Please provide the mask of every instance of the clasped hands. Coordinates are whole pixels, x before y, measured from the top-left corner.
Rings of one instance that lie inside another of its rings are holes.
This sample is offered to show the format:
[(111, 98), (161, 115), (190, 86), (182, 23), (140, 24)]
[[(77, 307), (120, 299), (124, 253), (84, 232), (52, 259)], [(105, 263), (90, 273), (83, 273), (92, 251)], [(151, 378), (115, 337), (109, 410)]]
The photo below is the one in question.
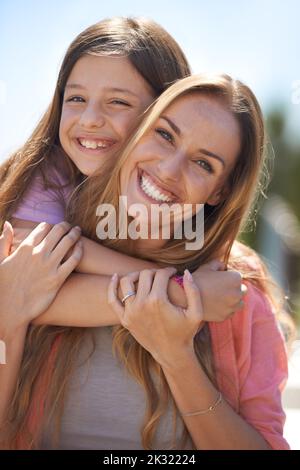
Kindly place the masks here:
[[(244, 305), (242, 299), (248, 288), (242, 284), (242, 278), (239, 272), (233, 271), (224, 271), (224, 265), (216, 260), (197, 269), (192, 275), (186, 269), (183, 278), (183, 289), (186, 296), (186, 307), (173, 305), (170, 301), (167, 292), (169, 280), (176, 272), (175, 268), (154, 269), (131, 273), (119, 278), (116, 273), (112, 278), (108, 290), (108, 301), (118, 316), (121, 323), (132, 335), (154, 358), (161, 365), (180, 360), (186, 352), (190, 355), (194, 353), (193, 342), (195, 336), (202, 327), (206, 321), (224, 321)], [(117, 293), (121, 291), (121, 297)]]

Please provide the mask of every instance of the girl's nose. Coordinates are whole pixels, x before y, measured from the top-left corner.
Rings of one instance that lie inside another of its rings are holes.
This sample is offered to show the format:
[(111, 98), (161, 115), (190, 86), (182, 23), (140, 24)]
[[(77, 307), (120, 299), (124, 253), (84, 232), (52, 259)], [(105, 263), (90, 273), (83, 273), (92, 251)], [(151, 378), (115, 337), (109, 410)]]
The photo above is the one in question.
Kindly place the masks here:
[(89, 128), (98, 127), (96, 128), (103, 127), (105, 123), (105, 115), (103, 111), (98, 107), (100, 106), (93, 106), (91, 105), (87, 107), (86, 108), (81, 115), (80, 120), (80, 124), (82, 127)]

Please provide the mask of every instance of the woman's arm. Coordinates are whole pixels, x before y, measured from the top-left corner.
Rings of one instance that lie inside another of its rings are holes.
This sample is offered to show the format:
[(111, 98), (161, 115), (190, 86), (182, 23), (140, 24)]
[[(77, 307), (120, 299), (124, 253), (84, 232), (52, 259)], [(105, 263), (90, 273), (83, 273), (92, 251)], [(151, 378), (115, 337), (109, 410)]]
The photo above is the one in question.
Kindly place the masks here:
[[(188, 308), (184, 309), (177, 308), (170, 304), (166, 295), (166, 288), (169, 278), (172, 274), (170, 269), (158, 270), (155, 275), (144, 272), (140, 273), (138, 288), (135, 296), (129, 297), (123, 306), (117, 298), (116, 291), (118, 284), (118, 278), (113, 276), (109, 289), (109, 298), (111, 303), (120, 319), (121, 323), (132, 335), (153, 357), (161, 366), (175, 401), (197, 449), (205, 450), (214, 449), (230, 449), (234, 450), (243, 449), (271, 449), (264, 437), (264, 433), (252, 426), (229, 405), (220, 395), (200, 365), (194, 349), (194, 339), (199, 329), (199, 325), (203, 319), (203, 310), (200, 293), (189, 272), (185, 271), (184, 286), (188, 302)], [(276, 398), (269, 396), (269, 402), (265, 403), (264, 389), (260, 399), (260, 414), (266, 406), (271, 410), (277, 405)], [(122, 294), (132, 288), (132, 281), (128, 275), (120, 280)], [(272, 371), (265, 370), (264, 387), (273, 380)], [(250, 331), (247, 338), (241, 337), (240, 341), (247, 342), (248, 356), (252, 354), (253, 343), (249, 351)], [(253, 367), (257, 369), (259, 365), (254, 362)], [(253, 381), (249, 384), (253, 391)], [(267, 427), (271, 428), (271, 423), (266, 423)], [(250, 401), (249, 406), (256, 407)], [(230, 381), (235, 377), (228, 377)]]
[[(204, 414), (192, 416), (182, 416), (191, 437), (197, 449), (202, 450), (270, 450), (271, 448), (260, 433), (233, 410), (229, 404), (223, 399), (213, 410)], [(176, 404), (182, 414), (196, 411), (197, 410), (208, 410), (210, 406), (216, 403), (219, 393), (207, 377), (194, 353), (190, 354), (181, 354), (181, 363), (176, 356), (176, 362), (171, 360), (172, 364), (162, 368)]]

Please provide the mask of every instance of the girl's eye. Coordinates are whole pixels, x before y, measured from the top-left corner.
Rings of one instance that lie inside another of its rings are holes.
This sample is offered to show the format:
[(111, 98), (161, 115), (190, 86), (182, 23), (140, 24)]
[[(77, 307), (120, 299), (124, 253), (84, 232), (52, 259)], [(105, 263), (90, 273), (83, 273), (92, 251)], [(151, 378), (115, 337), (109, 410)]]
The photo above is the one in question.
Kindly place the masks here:
[(174, 143), (174, 139), (171, 133), (165, 130), (165, 129), (158, 128), (154, 130), (156, 131), (155, 132), (160, 135), (163, 139), (171, 143)]
[(130, 107), (131, 106), (128, 102), (121, 100), (115, 99), (111, 101), (112, 104), (116, 104), (118, 105)]
[(66, 102), (84, 102), (84, 99), (82, 97), (78, 96), (74, 96), (72, 97), (71, 97), (67, 99), (66, 98)]
[(203, 160), (197, 160), (196, 163), (205, 170), (209, 173), (214, 173), (214, 169), (213, 169), (212, 165), (210, 165), (207, 161)]

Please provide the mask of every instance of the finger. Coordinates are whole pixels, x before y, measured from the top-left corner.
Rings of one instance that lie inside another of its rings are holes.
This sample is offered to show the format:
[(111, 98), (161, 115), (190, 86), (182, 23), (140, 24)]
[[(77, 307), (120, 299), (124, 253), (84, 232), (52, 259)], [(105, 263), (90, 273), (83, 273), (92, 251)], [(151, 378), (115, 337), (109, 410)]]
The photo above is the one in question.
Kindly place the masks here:
[(81, 231), (80, 227), (74, 227), (60, 240), (54, 249), (51, 254), (58, 262), (62, 261), (69, 251), (78, 241), (81, 235)]
[(10, 254), (13, 241), (13, 237), (14, 233), (11, 224), (7, 221), (6, 220), (3, 227), (3, 231), (0, 237), (0, 262), (1, 262)]
[(61, 277), (61, 285), (65, 281), (68, 276), (72, 273), (79, 263), (82, 257), (83, 251), (83, 246), (81, 241), (79, 241), (74, 247), (73, 251), (68, 259), (60, 265), (59, 263), (58, 272)]
[(119, 300), (117, 294), (119, 279), (118, 280), (118, 275), (115, 273), (112, 277), (108, 287), (107, 296), (108, 302), (118, 316), (120, 320), (121, 324), (123, 324), (123, 318), (125, 310), (123, 306)]
[(172, 267), (168, 267), (168, 268), (161, 269), (157, 271), (154, 277), (153, 283), (152, 286), (151, 293), (156, 294), (158, 294), (160, 297), (165, 299), (168, 298), (167, 292), (168, 288), (168, 284), (170, 279), (177, 271), (176, 269)]
[(49, 232), (43, 239), (40, 243), (40, 247), (43, 248), (47, 247), (47, 250), (49, 250), (49, 252), (52, 252), (61, 239), (66, 233), (70, 231), (71, 227), (71, 226), (68, 222), (64, 221), (58, 224), (54, 225)]
[(19, 248), (25, 245), (36, 246), (45, 238), (50, 231), (52, 227), (51, 225), (45, 222), (41, 222), (43, 223), (38, 224), (20, 244), (18, 248)]
[(201, 299), (200, 292), (197, 286), (194, 281), (191, 273), (185, 269), (183, 279), (183, 285), (187, 298), (187, 302), (188, 306), (185, 312), (187, 315), (191, 315), (192, 317), (196, 317), (200, 322), (203, 318), (203, 309)]
[(153, 270), (144, 270), (139, 273), (138, 283), (137, 290), (137, 294), (136, 299), (140, 300), (145, 297), (149, 295), (150, 292), (152, 287), (153, 279), (157, 270), (151, 269)]
[(221, 271), (225, 270), (225, 263), (224, 263), (219, 260), (216, 259), (211, 261), (208, 264), (210, 270), (215, 271)]
[(121, 277), (120, 284), (122, 294), (122, 298), (131, 293), (135, 294), (131, 296), (126, 299), (124, 304), (130, 304), (134, 302), (136, 294), (136, 291), (134, 283), (133, 276), (126, 276), (122, 278)]

